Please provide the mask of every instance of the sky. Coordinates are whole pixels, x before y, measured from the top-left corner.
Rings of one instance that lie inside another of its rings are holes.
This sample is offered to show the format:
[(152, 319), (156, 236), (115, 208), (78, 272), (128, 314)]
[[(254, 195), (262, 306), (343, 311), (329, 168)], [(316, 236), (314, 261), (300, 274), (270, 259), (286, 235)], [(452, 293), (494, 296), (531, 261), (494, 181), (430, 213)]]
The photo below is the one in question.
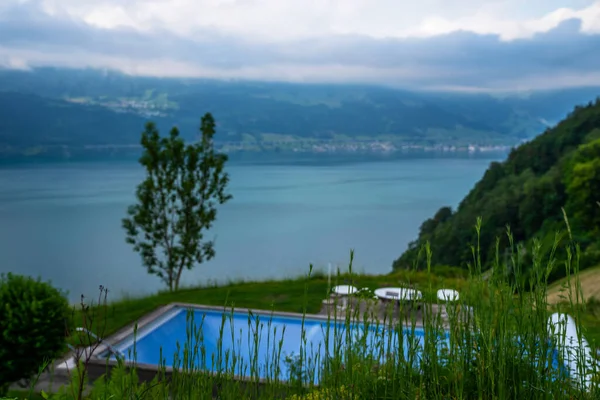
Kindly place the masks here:
[(110, 68), (131, 74), (170, 77), (198, 77), (302, 82), (369, 83), (428, 90), (479, 91), (536, 90), (600, 85), (600, 1), (583, 0), (121, 0), (0, 0), (0, 67), (25, 69), (42, 66)]

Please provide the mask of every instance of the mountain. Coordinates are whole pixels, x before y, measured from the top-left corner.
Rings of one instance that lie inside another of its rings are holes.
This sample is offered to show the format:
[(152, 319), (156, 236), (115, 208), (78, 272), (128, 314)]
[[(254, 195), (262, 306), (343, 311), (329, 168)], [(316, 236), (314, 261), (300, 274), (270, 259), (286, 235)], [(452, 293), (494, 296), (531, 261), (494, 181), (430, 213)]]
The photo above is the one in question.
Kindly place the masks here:
[(567, 112), (564, 99), (581, 98), (588, 101), (595, 89), (537, 93), (500, 98), (483, 94), (434, 93), (414, 92), (382, 87), (354, 85), (299, 84), (136, 77), (113, 71), (82, 69), (41, 68), (28, 71), (0, 69), (0, 116), (5, 119), (0, 125), (0, 157), (25, 155), (36, 156), (42, 154), (66, 157), (75, 152), (104, 151), (119, 152), (137, 145), (140, 131), (147, 120), (154, 120), (162, 130), (177, 124), (186, 140), (195, 140), (201, 114), (212, 112), (218, 124), (217, 142), (222, 151), (367, 152), (388, 152), (406, 148), (465, 148), (470, 145), (485, 146), (512, 146), (532, 138), (552, 120), (557, 120)]
[(600, 88), (596, 87), (582, 87), (580, 88), (568, 88), (552, 90), (547, 90), (528, 93), (521, 95), (508, 97), (503, 99), (504, 103), (509, 104), (512, 108), (517, 109), (545, 120), (550, 125), (555, 125), (561, 120), (567, 117), (569, 112), (575, 104), (584, 104), (600, 96)]
[[(514, 245), (524, 245), (530, 258), (535, 248), (534, 242), (540, 245), (539, 254), (549, 256), (557, 231), (567, 231), (562, 209), (566, 212), (574, 242), (580, 246), (582, 252), (580, 266), (586, 267), (600, 264), (600, 134), (600, 98), (594, 103), (577, 107), (561, 122), (529, 142), (521, 145), (511, 151), (505, 162), (492, 162), (481, 179), (461, 202), (456, 211), (444, 206), (431, 218), (422, 223), (418, 237), (393, 264), (394, 269), (413, 267), (423, 254), (420, 250), (426, 243), (430, 243), (432, 253), (431, 264), (436, 265), (465, 266), (473, 261), (473, 254), (470, 247), (479, 241), (482, 268), (493, 267), (497, 254), (502, 262), (511, 251), (511, 242), (508, 237), (506, 229), (509, 225)], [(559, 263), (550, 278), (557, 278), (564, 273), (564, 265)], [(474, 227), (479, 216), (483, 222), (478, 236)], [(523, 261), (525, 267), (532, 260), (525, 257)]]
[(74, 145), (84, 143), (88, 145), (102, 145), (109, 141), (115, 144), (127, 144), (134, 143), (139, 140), (139, 134), (142, 130), (145, 119), (133, 114), (124, 114), (120, 115), (104, 107), (96, 106), (86, 106), (57, 99), (46, 98), (25, 93), (11, 92), (0, 92), (0, 127), (1, 137), (4, 145), (16, 146)]
[[(97, 152), (101, 159), (115, 151), (105, 145), (122, 146), (121, 153), (125, 150), (137, 155), (137, 148), (131, 149), (132, 144), (137, 144), (146, 119), (135, 114), (118, 114), (104, 107), (96, 106), (86, 106), (57, 99), (46, 98), (25, 93), (9, 92), (0, 92), (0, 161), (5, 160), (40, 158), (62, 159), (75, 157), (87, 158)], [(168, 126), (163, 120), (159, 126), (165, 130)]]
[(195, 139), (200, 115), (211, 111), (218, 122), (218, 141), (227, 150), (321, 150), (343, 145), (356, 150), (358, 142), (389, 142), (388, 150), (405, 146), (425, 146), (512, 145), (533, 136), (543, 125), (538, 119), (490, 96), (478, 97), (426, 94), (380, 87), (353, 85), (314, 85), (136, 77), (110, 71), (43, 68), (30, 71), (0, 70), (0, 116), (9, 119), (0, 125), (0, 148), (17, 152), (33, 153), (56, 145), (71, 148), (90, 146), (124, 146), (137, 144), (144, 121), (151, 119), (163, 127), (178, 125), (184, 138)]

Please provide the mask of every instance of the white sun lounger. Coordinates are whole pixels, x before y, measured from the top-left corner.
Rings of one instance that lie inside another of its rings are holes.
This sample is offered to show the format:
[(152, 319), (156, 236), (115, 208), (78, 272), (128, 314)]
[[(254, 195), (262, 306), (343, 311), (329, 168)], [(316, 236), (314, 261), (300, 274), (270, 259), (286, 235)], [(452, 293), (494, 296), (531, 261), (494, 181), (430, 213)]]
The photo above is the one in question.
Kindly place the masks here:
[(342, 299), (342, 304), (337, 307), (342, 310), (347, 309), (348, 303), (348, 297), (353, 294), (359, 291), (356, 287), (349, 285), (340, 285), (332, 288), (332, 293)]
[(569, 373), (575, 384), (582, 384), (586, 390), (591, 387), (594, 365), (596, 361), (593, 356), (592, 351), (588, 343), (584, 337), (579, 335), (577, 327), (573, 318), (566, 314), (554, 313), (549, 317), (548, 324), (549, 333), (556, 338), (559, 353), (569, 371)]

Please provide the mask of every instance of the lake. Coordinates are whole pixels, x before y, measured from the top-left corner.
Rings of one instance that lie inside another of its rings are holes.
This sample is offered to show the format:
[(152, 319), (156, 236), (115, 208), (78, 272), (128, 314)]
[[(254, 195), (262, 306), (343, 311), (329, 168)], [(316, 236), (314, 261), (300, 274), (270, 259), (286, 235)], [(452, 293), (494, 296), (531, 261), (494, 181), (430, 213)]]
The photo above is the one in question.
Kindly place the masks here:
[[(231, 175), (230, 192), (235, 198), (219, 209), (217, 224), (208, 237), (216, 237), (216, 258), (183, 275), (182, 285), (239, 280), (257, 280), (299, 276), (307, 273), (311, 262), (317, 269), (325, 269), (328, 263), (347, 269), (350, 249), (355, 249), (354, 270), (370, 273), (390, 272), (392, 262), (416, 236), (421, 223), (444, 205), (456, 206), (480, 178), (491, 161), (504, 159), (506, 154), (460, 155), (445, 155), (422, 154), (377, 161), (330, 159), (277, 160), (271, 162), (231, 161), (228, 168)], [(38, 276), (69, 292), (72, 301), (79, 299), (80, 295), (96, 296), (100, 284), (110, 289), (110, 298), (115, 299), (125, 294), (137, 295), (155, 291), (163, 287), (158, 278), (146, 274), (139, 257), (125, 242), (121, 222), (127, 207), (134, 199), (135, 186), (143, 177), (143, 169), (135, 162), (114, 161), (109, 162), (26, 164), (0, 167), (0, 271)]]

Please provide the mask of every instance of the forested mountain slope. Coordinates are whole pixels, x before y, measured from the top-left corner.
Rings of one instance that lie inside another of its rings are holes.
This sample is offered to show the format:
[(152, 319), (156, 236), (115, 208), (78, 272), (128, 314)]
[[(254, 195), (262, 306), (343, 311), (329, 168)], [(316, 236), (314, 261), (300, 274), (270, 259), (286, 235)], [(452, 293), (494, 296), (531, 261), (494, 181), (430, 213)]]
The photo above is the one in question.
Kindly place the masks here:
[(86, 106), (57, 99), (44, 98), (32, 94), (0, 91), (0, 147), (5, 146), (10, 147), (27, 146), (31, 147), (40, 146), (102, 145), (109, 144), (137, 144), (146, 120), (140, 116), (129, 114), (118, 114), (103, 107), (95, 106)]
[[(122, 143), (124, 138), (120, 132), (130, 128), (131, 115), (154, 120), (163, 118), (184, 127), (181, 134), (187, 139), (193, 139), (197, 132), (199, 114), (212, 112), (219, 125), (219, 140), (236, 142), (310, 140), (391, 140), (399, 143), (426, 146), (438, 145), (499, 144), (510, 145), (531, 137), (543, 126), (538, 117), (520, 112), (504, 102), (485, 96), (485, 112), (473, 106), (484, 102), (482, 97), (424, 94), (388, 88), (359, 85), (302, 84), (137, 77), (111, 71), (41, 68), (30, 71), (0, 70), (0, 95), (9, 96), (17, 94), (41, 97), (45, 99), (65, 101), (72, 105), (62, 111), (83, 114), (60, 122), (69, 133), (46, 132), (45, 137), (53, 142), (89, 144), (85, 133), (73, 134), (77, 121), (90, 114), (82, 106), (101, 107), (114, 113), (108, 116), (115, 129), (106, 131), (102, 137), (105, 144)], [(38, 141), (39, 132), (16, 114), (11, 129), (0, 129), (0, 145), (16, 145), (12, 140), (15, 134), (32, 146), (43, 144)], [(30, 114), (45, 104), (38, 99), (31, 97)], [(26, 98), (20, 97), (15, 101), (23, 102)], [(48, 121), (56, 126), (57, 120)], [(132, 132), (137, 135), (140, 127)]]
[(89, 69), (39, 68), (24, 71), (0, 69), (0, 160), (37, 158), (66, 159), (78, 154), (82, 158), (134, 153), (145, 121), (152, 120), (164, 131), (177, 124), (185, 140), (196, 140), (200, 114), (211, 112), (218, 123), (218, 134), (215, 140), (221, 151), (249, 153), (264, 152), (289, 153), (386, 153), (408, 148), (463, 150), (472, 145), (484, 148), (511, 146), (534, 137), (548, 125), (547, 121), (558, 121), (570, 109), (563, 106), (568, 99), (581, 99), (568, 104), (588, 101), (597, 90), (592, 88), (510, 95), (502, 98), (488, 94), (413, 92), (396, 88), (343, 84), (296, 84), (288, 83), (161, 78), (132, 76), (117, 72)]
[[(600, 262), (600, 139), (600, 99), (585, 106), (579, 106), (565, 119), (533, 140), (512, 150), (506, 161), (492, 163), (481, 179), (461, 202), (456, 211), (445, 206), (421, 225), (418, 237), (392, 265), (396, 269), (414, 266), (423, 245), (430, 241), (433, 265), (466, 266), (474, 260), (471, 245), (477, 245), (477, 233), (475, 227), (478, 217), (482, 217), (482, 226), (479, 235), (482, 266), (491, 268), (496, 258), (496, 239), (501, 263), (511, 248), (506, 230), (509, 225), (515, 244), (531, 245), (533, 238), (539, 239), (545, 252), (551, 249), (557, 230), (566, 231), (562, 208), (567, 214), (575, 243), (579, 244), (583, 252), (581, 262), (582, 267)], [(423, 267), (425, 262), (420, 262), (418, 266)], [(421, 252), (421, 261), (426, 256)]]

